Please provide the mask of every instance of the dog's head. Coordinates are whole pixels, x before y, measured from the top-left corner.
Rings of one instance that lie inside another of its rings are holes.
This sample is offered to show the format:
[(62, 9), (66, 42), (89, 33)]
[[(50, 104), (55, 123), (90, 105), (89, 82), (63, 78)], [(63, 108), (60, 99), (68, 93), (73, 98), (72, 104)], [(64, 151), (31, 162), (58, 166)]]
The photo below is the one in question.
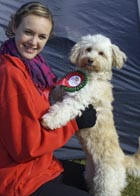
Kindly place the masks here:
[(106, 71), (110, 72), (112, 70), (112, 66), (114, 66), (118, 68), (121, 68), (123, 65), (126, 59), (126, 57), (125, 53), (120, 50), (119, 47), (111, 43), (110, 39), (100, 34), (95, 34), (97, 35), (88, 35), (81, 38), (81, 40), (74, 45), (71, 51), (70, 59), (73, 64), (91, 72), (96, 72), (96, 73), (100, 72), (104, 72)]

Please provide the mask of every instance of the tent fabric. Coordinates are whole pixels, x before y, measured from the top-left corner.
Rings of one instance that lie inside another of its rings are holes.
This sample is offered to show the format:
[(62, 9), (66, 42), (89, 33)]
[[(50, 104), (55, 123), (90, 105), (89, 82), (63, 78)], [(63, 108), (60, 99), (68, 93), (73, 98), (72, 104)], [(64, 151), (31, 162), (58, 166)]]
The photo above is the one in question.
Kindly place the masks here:
[[(80, 37), (89, 34), (94, 34), (98, 33), (103, 34), (111, 39), (113, 43), (119, 46), (126, 54), (128, 58), (126, 64), (122, 70), (113, 69), (113, 76), (112, 83), (114, 86), (113, 91), (115, 99), (113, 103), (114, 109), (114, 117), (115, 123), (119, 136), (122, 149), (127, 153), (131, 154), (137, 151), (138, 145), (138, 138), (140, 135), (140, 54), (140, 0), (126, 0), (122, 1), (118, 0), (108, 0), (104, 1), (100, 0), (72, 0), (68, 1), (64, 0), (59, 1), (57, 0), (39, 0), (49, 7), (54, 15), (55, 23), (55, 37), (49, 41), (44, 50), (43, 54), (55, 73), (60, 78), (70, 71), (76, 69), (69, 61), (69, 56), (70, 50), (74, 43), (78, 41)], [(0, 0), (0, 43), (6, 39), (3, 28), (7, 25), (11, 14), (21, 5), (31, 1), (21, 0), (20, 1), (14, 0), (6, 0), (4, 1)], [(58, 158), (65, 159), (84, 158), (85, 155), (75, 135), (64, 147), (56, 151), (55, 154)]]

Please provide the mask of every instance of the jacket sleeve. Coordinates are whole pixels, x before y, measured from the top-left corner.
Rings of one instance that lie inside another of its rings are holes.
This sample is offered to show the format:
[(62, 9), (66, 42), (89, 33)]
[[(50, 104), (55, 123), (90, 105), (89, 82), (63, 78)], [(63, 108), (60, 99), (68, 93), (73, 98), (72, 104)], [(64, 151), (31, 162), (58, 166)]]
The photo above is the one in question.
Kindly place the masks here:
[(32, 101), (31, 96), (23, 85), (23, 81), (21, 82), (19, 78), (15, 78), (3, 85), (6, 85), (4, 91), (2, 100), (6, 99), (0, 106), (0, 135), (1, 141), (12, 158), (13, 159), (18, 162), (24, 162), (54, 151), (65, 144), (78, 129), (77, 124), (75, 120), (68, 122), (67, 125), (61, 128), (53, 130), (47, 130), (42, 127), (38, 118), (35, 111), (34, 105)]

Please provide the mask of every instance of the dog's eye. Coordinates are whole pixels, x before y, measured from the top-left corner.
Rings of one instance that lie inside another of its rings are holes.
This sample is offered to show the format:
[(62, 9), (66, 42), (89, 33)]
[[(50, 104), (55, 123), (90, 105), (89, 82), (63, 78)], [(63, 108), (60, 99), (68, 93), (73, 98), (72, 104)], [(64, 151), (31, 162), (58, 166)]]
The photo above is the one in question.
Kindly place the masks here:
[(101, 51), (99, 51), (99, 55), (103, 55), (102, 56), (105, 54)]
[(89, 46), (86, 50), (87, 52), (91, 52), (92, 48), (90, 47)]

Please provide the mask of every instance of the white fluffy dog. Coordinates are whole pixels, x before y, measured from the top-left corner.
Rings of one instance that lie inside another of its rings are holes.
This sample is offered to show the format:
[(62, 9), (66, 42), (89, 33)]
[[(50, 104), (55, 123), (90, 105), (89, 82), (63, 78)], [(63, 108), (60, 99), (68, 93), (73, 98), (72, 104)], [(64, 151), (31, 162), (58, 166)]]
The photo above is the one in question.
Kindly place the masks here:
[(140, 150), (132, 156), (125, 155), (121, 149), (119, 144), (118, 137), (114, 123), (112, 108), (113, 95), (112, 94), (112, 85), (110, 81), (112, 77), (112, 67), (114, 66), (118, 68), (122, 67), (127, 56), (115, 45), (111, 43), (110, 39), (102, 35), (99, 34), (95, 35), (89, 35), (85, 36), (77, 43), (72, 47), (70, 61), (88, 74), (88, 84), (78, 91), (66, 93), (62, 102), (57, 102), (52, 106), (50, 108), (48, 113), (43, 116), (42, 121), (43, 126), (53, 129), (63, 126), (71, 119), (75, 118), (77, 115), (81, 115), (81, 111), (91, 103), (97, 112), (97, 119), (94, 127), (85, 129), (78, 130), (78, 137), (86, 154), (86, 160), (87, 158), (85, 177), (89, 188), (89, 192), (95, 196), (120, 196), (122, 191), (127, 184), (126, 181), (126, 172), (137, 177), (140, 176)]

